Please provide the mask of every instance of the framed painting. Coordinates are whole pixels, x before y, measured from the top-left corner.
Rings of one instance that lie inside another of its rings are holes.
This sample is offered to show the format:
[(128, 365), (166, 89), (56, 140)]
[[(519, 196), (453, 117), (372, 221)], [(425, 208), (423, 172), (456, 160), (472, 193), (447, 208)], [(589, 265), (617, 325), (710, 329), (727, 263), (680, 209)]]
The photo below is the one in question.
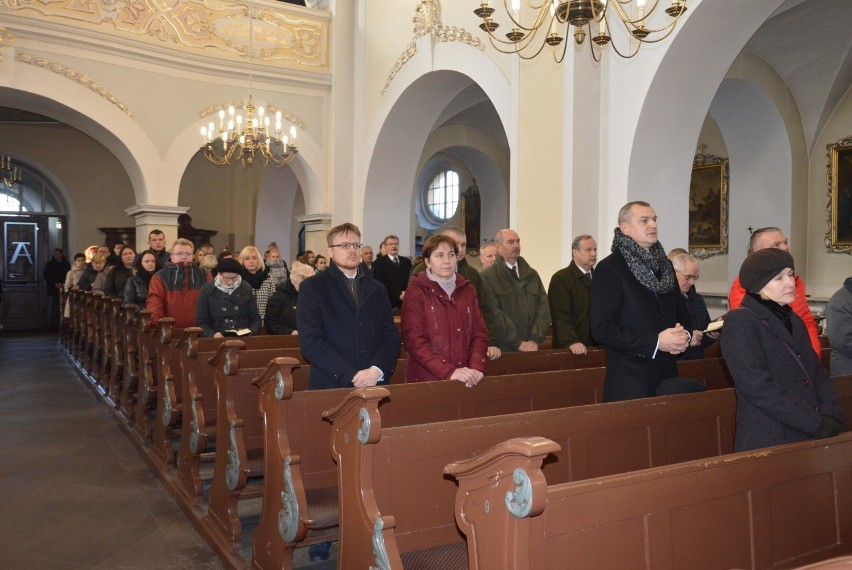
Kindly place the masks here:
[(715, 255), (727, 253), (728, 245), (728, 194), (729, 164), (728, 159), (712, 155), (700, 154), (694, 158), (689, 193), (689, 226), (688, 245), (690, 253), (697, 258), (702, 259)]
[(828, 229), (826, 234), (825, 243), (828, 252), (852, 254), (852, 137), (848, 137), (827, 145), (828, 155), (828, 198), (827, 213)]

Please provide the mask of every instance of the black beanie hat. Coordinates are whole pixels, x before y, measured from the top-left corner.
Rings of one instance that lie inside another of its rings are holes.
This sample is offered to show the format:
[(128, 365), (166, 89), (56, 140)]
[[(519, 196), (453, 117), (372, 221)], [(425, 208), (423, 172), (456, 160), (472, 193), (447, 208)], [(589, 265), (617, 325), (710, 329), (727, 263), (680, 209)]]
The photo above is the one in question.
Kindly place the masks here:
[(777, 248), (768, 248), (752, 252), (744, 261), (739, 272), (740, 283), (749, 293), (757, 293), (761, 290), (776, 276), (785, 268), (794, 269), (794, 260), (788, 252)]
[(216, 270), (218, 274), (225, 273), (232, 273), (241, 274), (243, 269), (242, 265), (234, 259), (230, 258), (226, 258), (221, 261), (217, 264)]

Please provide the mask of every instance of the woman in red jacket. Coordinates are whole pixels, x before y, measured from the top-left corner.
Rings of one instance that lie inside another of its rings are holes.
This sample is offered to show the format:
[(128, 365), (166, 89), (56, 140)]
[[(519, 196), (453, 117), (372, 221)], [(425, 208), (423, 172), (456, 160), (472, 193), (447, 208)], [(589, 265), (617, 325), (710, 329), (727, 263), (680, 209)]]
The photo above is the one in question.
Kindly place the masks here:
[(456, 271), (458, 247), (453, 237), (438, 235), (428, 238), (422, 251), (427, 270), (413, 277), (408, 287), (402, 309), (402, 335), (406, 350), (405, 383), (449, 379), (461, 381), (470, 388), (475, 385), (484, 377), (488, 339), (485, 323), (479, 309), (475, 288)]

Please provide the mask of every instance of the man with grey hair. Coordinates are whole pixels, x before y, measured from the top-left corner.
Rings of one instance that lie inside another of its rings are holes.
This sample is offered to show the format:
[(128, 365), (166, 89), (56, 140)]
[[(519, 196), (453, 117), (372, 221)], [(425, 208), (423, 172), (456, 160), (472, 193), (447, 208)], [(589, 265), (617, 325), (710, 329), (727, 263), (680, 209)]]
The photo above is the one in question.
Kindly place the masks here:
[(678, 358), (684, 360), (704, 358), (704, 348), (714, 342), (720, 336), (718, 332), (703, 333), (707, 328), (710, 322), (710, 316), (705, 302), (702, 296), (696, 292), (695, 283), (700, 279), (700, 267), (698, 259), (688, 253), (678, 253), (672, 260), (680, 291), (686, 301), (692, 320), (692, 330), (693, 344)]
[(412, 268), (411, 259), (399, 255), (399, 238), (395, 235), (388, 235), (383, 239), (382, 244), (385, 254), (375, 259), (371, 268), (374, 278), (385, 286), (391, 307), (398, 313), (401, 308)]
[(589, 311), (589, 299), (594, 266), (597, 260), (597, 243), (590, 234), (576, 236), (572, 243), (572, 261), (568, 266), (554, 274), (548, 288), (548, 297), (553, 326), (553, 348), (568, 348), (575, 354), (586, 354), (588, 346), (593, 345)]
[(693, 328), (686, 303), (679, 290), (673, 267), (658, 240), (657, 215), (648, 202), (635, 201), (626, 204), (620, 210), (610, 255), (598, 263), (592, 283), (590, 301), (591, 322), (593, 339), (607, 348), (607, 361), (603, 401), (616, 401), (701, 390), (704, 386), (693, 380), (679, 378), (675, 358), (689, 347)]
[(494, 264), (481, 273), (483, 288), (488, 298), (490, 316), (485, 317), (490, 336), (495, 335), (500, 349), (504, 351), (537, 351), (545, 338), (550, 324), (550, 312), (546, 293), (538, 273), (520, 255), (520, 239), (517, 233), (509, 228), (498, 231), (495, 241), (498, 249), (498, 257)]

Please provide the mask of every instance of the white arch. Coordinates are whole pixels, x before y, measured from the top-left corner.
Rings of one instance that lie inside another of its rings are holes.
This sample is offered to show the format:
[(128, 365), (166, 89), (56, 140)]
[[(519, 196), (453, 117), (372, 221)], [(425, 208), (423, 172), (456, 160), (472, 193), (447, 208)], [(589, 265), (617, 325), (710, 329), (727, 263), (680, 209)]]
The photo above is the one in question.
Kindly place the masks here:
[(401, 250), (412, 250), (413, 228), (411, 197), (424, 145), (438, 117), (449, 102), (472, 83), (479, 85), (494, 106), (506, 132), (512, 156), (517, 129), (509, 82), (491, 59), (479, 50), (463, 44), (434, 42), (433, 36), (424, 36), (417, 41), (417, 52), (396, 77), (380, 103), (367, 133), (364, 158), (355, 164), (367, 165), (358, 175), (353, 198), (355, 220), (362, 220), (364, 235), (393, 233), (400, 236)]
[(137, 202), (143, 204), (158, 200), (159, 204), (176, 205), (177, 195), (177, 186), (167, 186), (162, 160), (151, 141), (137, 122), (105, 99), (86, 88), (61, 76), (37, 67), (15, 62), (14, 78), (16, 84), (26, 85), (26, 91), (11, 88), (3, 90), (3, 98), (6, 105), (52, 117), (90, 136), (112, 152), (123, 166), (131, 181)]
[[(610, 111), (605, 139), (607, 162), (601, 186), (608, 189), (607, 201), (601, 209), (601, 227), (611, 228), (621, 205), (629, 200), (642, 199), (652, 203), (661, 219), (660, 231), (662, 244), (681, 242), (687, 234), (687, 218), (681, 214), (687, 207), (687, 194), (681, 190), (688, 187), (695, 143), (713, 96), (733, 61), (751, 36), (784, 0), (752, 0), (748, 2), (712, 1), (692, 2), (679, 29), (669, 41), (642, 52), (639, 57), (625, 64), (607, 61), (610, 87), (623, 83), (622, 88), (609, 90), (607, 105)], [(601, 249), (609, 249), (610, 237)]]

